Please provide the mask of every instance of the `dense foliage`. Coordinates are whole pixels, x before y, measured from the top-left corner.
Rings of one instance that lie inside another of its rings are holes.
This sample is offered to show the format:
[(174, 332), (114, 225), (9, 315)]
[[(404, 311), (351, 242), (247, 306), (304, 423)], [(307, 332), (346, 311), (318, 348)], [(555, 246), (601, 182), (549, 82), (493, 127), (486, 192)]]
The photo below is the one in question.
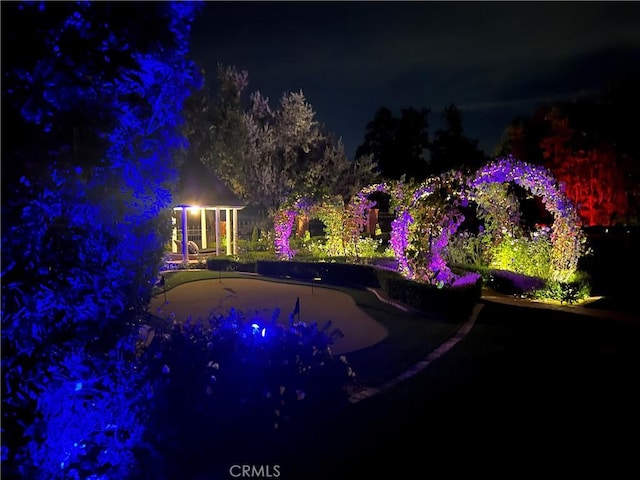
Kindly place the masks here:
[[(331, 244), (349, 239), (355, 245), (363, 228), (366, 213), (374, 204), (368, 197), (375, 193), (391, 194), (395, 217), (392, 223), (390, 244), (397, 261), (397, 269), (406, 278), (438, 286), (453, 285), (459, 277), (449, 267), (449, 260), (457, 258), (460, 264), (491, 267), (539, 277), (556, 282), (567, 282), (577, 270), (579, 258), (587, 252), (586, 241), (575, 207), (567, 198), (561, 186), (545, 168), (530, 165), (509, 156), (488, 163), (469, 176), (453, 171), (431, 177), (417, 185), (400, 182), (393, 185), (375, 184), (361, 190), (341, 212), (334, 207), (332, 217), (320, 214), (327, 207), (298, 197), (284, 204), (276, 215), (276, 251), (281, 259), (289, 260), (295, 256), (289, 241), (296, 214), (311, 212), (323, 219), (327, 227), (326, 242)], [(528, 231), (521, 223), (521, 214), (517, 198), (509, 190), (509, 184), (515, 184), (540, 198), (547, 210), (553, 217), (553, 224)], [(476, 232), (465, 232), (455, 235), (465, 220), (463, 209), (471, 204), (476, 206), (476, 217), (480, 224)], [(448, 253), (450, 240), (456, 248), (452, 254)], [(343, 220), (335, 229), (335, 218)], [(359, 219), (350, 223), (344, 219)]]
[(172, 331), (157, 337), (143, 355), (149, 359), (153, 396), (149, 403), (150, 420), (148, 424), (151, 442), (164, 459), (164, 467), (170, 472), (169, 479), (186, 475), (193, 463), (207, 459), (209, 469), (216, 464), (223, 465), (231, 456), (238, 457), (238, 451), (253, 452), (276, 440), (289, 430), (302, 427), (307, 421), (347, 401), (346, 387), (355, 385), (356, 377), (345, 357), (337, 357), (331, 354), (331, 343), (342, 334), (330, 324), (301, 323), (292, 315), (285, 321), (279, 319), (279, 311), (275, 310), (270, 320), (232, 310), (226, 314), (212, 312), (209, 317), (174, 325)]
[(275, 221), (274, 226), (275, 234), (274, 243), (277, 256), (281, 259), (289, 260), (295, 256), (298, 252), (292, 249), (290, 241), (296, 216), (319, 219), (325, 226), (324, 242), (318, 243), (305, 239), (304, 245), (309, 252), (321, 257), (345, 257), (356, 261), (360, 258), (370, 256), (379, 246), (378, 242), (361, 238), (361, 233), (367, 221), (368, 210), (375, 204), (362, 195), (355, 196), (346, 206), (340, 196), (333, 197), (325, 196), (316, 201), (306, 196), (295, 196), (283, 203), (274, 216)]
[(247, 103), (244, 98), (249, 81), (247, 71), (239, 71), (236, 67), (218, 65), (217, 76), (218, 89), (215, 99), (207, 101), (204, 90), (194, 92), (187, 115), (190, 119), (189, 137), (198, 141), (197, 157), (212, 168), (234, 193), (265, 217), (272, 214), (286, 197), (294, 193), (316, 196), (322, 195), (339, 196), (347, 200), (360, 188), (376, 178), (375, 165), (370, 156), (362, 156), (352, 161), (347, 158), (342, 142), (326, 131), (316, 118), (316, 113), (302, 91), (283, 93), (276, 106), (272, 106), (269, 100), (258, 91), (250, 93)]
[(238, 445), (233, 438), (262, 438), (287, 427), (323, 403), (346, 399), (344, 388), (355, 376), (345, 359), (332, 357), (330, 347), (339, 330), (294, 322), (286, 325), (231, 313), (210, 316), (207, 324), (189, 323), (167, 332), (159, 325), (150, 327), (146, 311), (169, 234), (167, 213), (189, 130), (182, 123), (182, 105), (190, 93), (199, 91), (201, 78), (187, 56), (190, 25), (200, 6), (195, 2), (127, 3), (25, 3), (3, 5), (3, 38), (15, 46), (3, 60), (3, 111), (10, 120), (11, 131), (3, 122), (2, 309), (2, 468), (6, 478), (116, 479), (129, 478), (177, 478), (185, 465), (176, 463), (201, 445), (220, 446), (210, 463), (222, 463), (223, 449)]
[(425, 154), (429, 146), (428, 125), (428, 116), (431, 110), (425, 107), (418, 110), (412, 108), (402, 109), (399, 117), (394, 116), (390, 109), (383, 107), (376, 111), (373, 120), (366, 125), (364, 141), (357, 149), (356, 156), (372, 155), (378, 166), (382, 177), (387, 180), (400, 180), (403, 176), (409, 179), (423, 180), (429, 173), (433, 173), (430, 167)]
[[(3, 467), (7, 475), (18, 474), (26, 478), (72, 477), (73, 452), (61, 444), (81, 444), (92, 435), (129, 428), (114, 422), (138, 422), (112, 409), (93, 416), (92, 404), (115, 407), (115, 398), (119, 398), (118, 409), (132, 408), (122, 381), (133, 376), (130, 365), (104, 361), (147, 303), (168, 232), (165, 208), (169, 206), (176, 173), (176, 154), (184, 145), (180, 129), (182, 102), (200, 79), (187, 56), (190, 26), (199, 3), (26, 2), (3, 5), (3, 42), (11, 45), (3, 49), (3, 113), (10, 122), (3, 122), (2, 309)], [(66, 439), (50, 431), (57, 418), (52, 402), (63, 403), (79, 416), (93, 418), (90, 431), (68, 428)], [(95, 464), (97, 476), (103, 465), (128, 464), (115, 448), (107, 448), (108, 456)], [(68, 382), (96, 387), (77, 394), (89, 398), (61, 402), (70, 390)], [(124, 476), (114, 467), (107, 475)], [(117, 368), (118, 380), (108, 373)], [(61, 448), (56, 457), (48, 449)], [(103, 374), (115, 382), (102, 381)]]

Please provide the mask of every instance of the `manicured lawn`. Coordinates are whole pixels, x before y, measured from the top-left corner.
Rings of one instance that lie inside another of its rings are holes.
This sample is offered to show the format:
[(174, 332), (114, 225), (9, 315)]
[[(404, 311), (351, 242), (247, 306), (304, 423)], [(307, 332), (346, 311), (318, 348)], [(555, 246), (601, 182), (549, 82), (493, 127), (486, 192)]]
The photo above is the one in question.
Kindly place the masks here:
[[(372, 386), (383, 382), (399, 374), (451, 337), (466, 318), (461, 319), (457, 322), (426, 314), (405, 312), (395, 307), (382, 302), (370, 290), (340, 287), (322, 284), (322, 288), (332, 288), (350, 295), (359, 307), (388, 330), (389, 334), (384, 340), (370, 347), (347, 354), (347, 358), (364, 386)], [(165, 274), (165, 287), (167, 291), (176, 286), (184, 283), (208, 279), (229, 278), (247, 278), (246, 274), (230, 272), (217, 272), (204, 270), (169, 272)], [(260, 276), (261, 280), (298, 285), (309, 283), (286, 279), (278, 279)], [(160, 288), (155, 288), (155, 295), (162, 295), (164, 291)]]
[[(168, 291), (172, 288), (178, 285), (189, 282), (206, 279), (217, 279), (220, 275), (227, 276), (226, 272), (222, 273), (208, 270), (178, 270), (174, 271), (170, 271), (163, 274), (165, 281), (164, 290)], [(163, 287), (157, 286), (153, 290), (153, 295), (163, 294)]]

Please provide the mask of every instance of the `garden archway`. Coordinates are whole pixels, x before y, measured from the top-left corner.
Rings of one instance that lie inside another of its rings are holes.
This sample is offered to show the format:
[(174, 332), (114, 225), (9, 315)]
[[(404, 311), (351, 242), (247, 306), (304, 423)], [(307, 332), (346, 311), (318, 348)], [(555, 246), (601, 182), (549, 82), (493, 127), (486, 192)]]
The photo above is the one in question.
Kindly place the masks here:
[(290, 260), (295, 256), (296, 252), (291, 250), (289, 242), (293, 229), (296, 216), (302, 214), (312, 217), (318, 217), (326, 224), (329, 230), (328, 235), (336, 235), (335, 229), (339, 229), (339, 221), (335, 218), (340, 216), (340, 211), (343, 206), (334, 201), (326, 197), (317, 202), (307, 197), (296, 197), (284, 203), (276, 213), (274, 217), (275, 240), (274, 238), (275, 251), (278, 258), (282, 260)]
[[(472, 177), (465, 182), (460, 172), (453, 171), (428, 179), (415, 189), (407, 189), (400, 185), (392, 186), (386, 183), (373, 184), (364, 188), (353, 197), (343, 213), (342, 228), (349, 236), (355, 232), (360, 218), (366, 216), (366, 210), (373, 205), (368, 196), (376, 192), (385, 193), (393, 198), (396, 217), (392, 223), (390, 243), (398, 265), (398, 271), (406, 277), (439, 285), (449, 284), (456, 280), (445, 260), (449, 239), (463, 222), (464, 217), (457, 207), (467, 205), (470, 200), (483, 202), (477, 194), (482, 185), (507, 183), (512, 182), (541, 198), (547, 211), (553, 215), (551, 264), (552, 280), (567, 281), (577, 268), (577, 264), (584, 247), (585, 239), (576, 210), (552, 174), (542, 167), (527, 164), (510, 155), (494, 160), (478, 170)], [(326, 200), (317, 204), (304, 196), (286, 203), (275, 215), (275, 248), (279, 258), (289, 260), (296, 254), (289, 248), (289, 241), (296, 215), (302, 212), (308, 215), (316, 214), (323, 209), (340, 207)], [(425, 201), (438, 192), (437, 205), (425, 205)], [(483, 208), (489, 208), (493, 206), (482, 204)], [(351, 218), (353, 225), (346, 225)]]
[[(409, 188), (399, 185), (392, 190), (387, 186), (387, 192), (396, 196), (396, 216), (392, 223), (392, 229), (390, 242), (398, 265), (397, 270), (407, 278), (437, 285), (451, 284), (455, 280), (455, 276), (448, 267), (445, 258), (449, 238), (457, 229), (464, 219), (458, 208), (460, 202), (466, 199), (463, 190), (464, 183), (460, 172), (451, 171), (439, 176), (430, 177), (416, 188)], [(439, 203), (435, 204), (426, 200), (435, 198)]]
[[(576, 270), (578, 261), (583, 249), (585, 239), (577, 212), (573, 204), (566, 196), (562, 188), (551, 173), (543, 167), (531, 165), (521, 161), (510, 155), (492, 161), (477, 171), (468, 183), (468, 199), (477, 201), (474, 191), (483, 184), (512, 182), (541, 198), (546, 210), (553, 215), (551, 239), (552, 245), (551, 259), (552, 279), (559, 281), (567, 281)], [(484, 205), (485, 208), (491, 208), (491, 205)]]

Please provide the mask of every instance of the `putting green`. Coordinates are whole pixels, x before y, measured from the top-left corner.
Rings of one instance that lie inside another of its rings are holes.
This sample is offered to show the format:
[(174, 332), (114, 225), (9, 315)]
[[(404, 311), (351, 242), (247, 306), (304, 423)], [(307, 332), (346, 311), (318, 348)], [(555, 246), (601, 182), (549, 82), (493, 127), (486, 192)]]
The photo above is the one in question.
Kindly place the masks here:
[(300, 321), (307, 323), (315, 322), (321, 327), (328, 321), (332, 321), (332, 327), (339, 329), (345, 336), (336, 340), (331, 350), (336, 355), (352, 352), (376, 344), (385, 338), (388, 333), (384, 327), (358, 307), (351, 296), (341, 291), (317, 286), (282, 283), (251, 278), (223, 278), (197, 281), (181, 284), (166, 292), (166, 304), (164, 295), (158, 295), (150, 300), (149, 311), (153, 314), (164, 317), (169, 317), (181, 322), (188, 318), (197, 319), (206, 319), (212, 311), (226, 313), (232, 307), (241, 312), (246, 316), (256, 314), (265, 319), (270, 319), (275, 308), (280, 309), (279, 322), (286, 325), (298, 299), (300, 303)]

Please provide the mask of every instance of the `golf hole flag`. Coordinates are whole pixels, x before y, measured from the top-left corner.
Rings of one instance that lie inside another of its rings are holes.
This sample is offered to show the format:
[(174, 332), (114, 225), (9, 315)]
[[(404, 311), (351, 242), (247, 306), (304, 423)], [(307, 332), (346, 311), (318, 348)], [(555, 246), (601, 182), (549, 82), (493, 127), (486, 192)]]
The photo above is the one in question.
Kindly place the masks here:
[(293, 313), (293, 316), (294, 318), (297, 314), (299, 319), (300, 314), (300, 301), (298, 296), (297, 298)]

